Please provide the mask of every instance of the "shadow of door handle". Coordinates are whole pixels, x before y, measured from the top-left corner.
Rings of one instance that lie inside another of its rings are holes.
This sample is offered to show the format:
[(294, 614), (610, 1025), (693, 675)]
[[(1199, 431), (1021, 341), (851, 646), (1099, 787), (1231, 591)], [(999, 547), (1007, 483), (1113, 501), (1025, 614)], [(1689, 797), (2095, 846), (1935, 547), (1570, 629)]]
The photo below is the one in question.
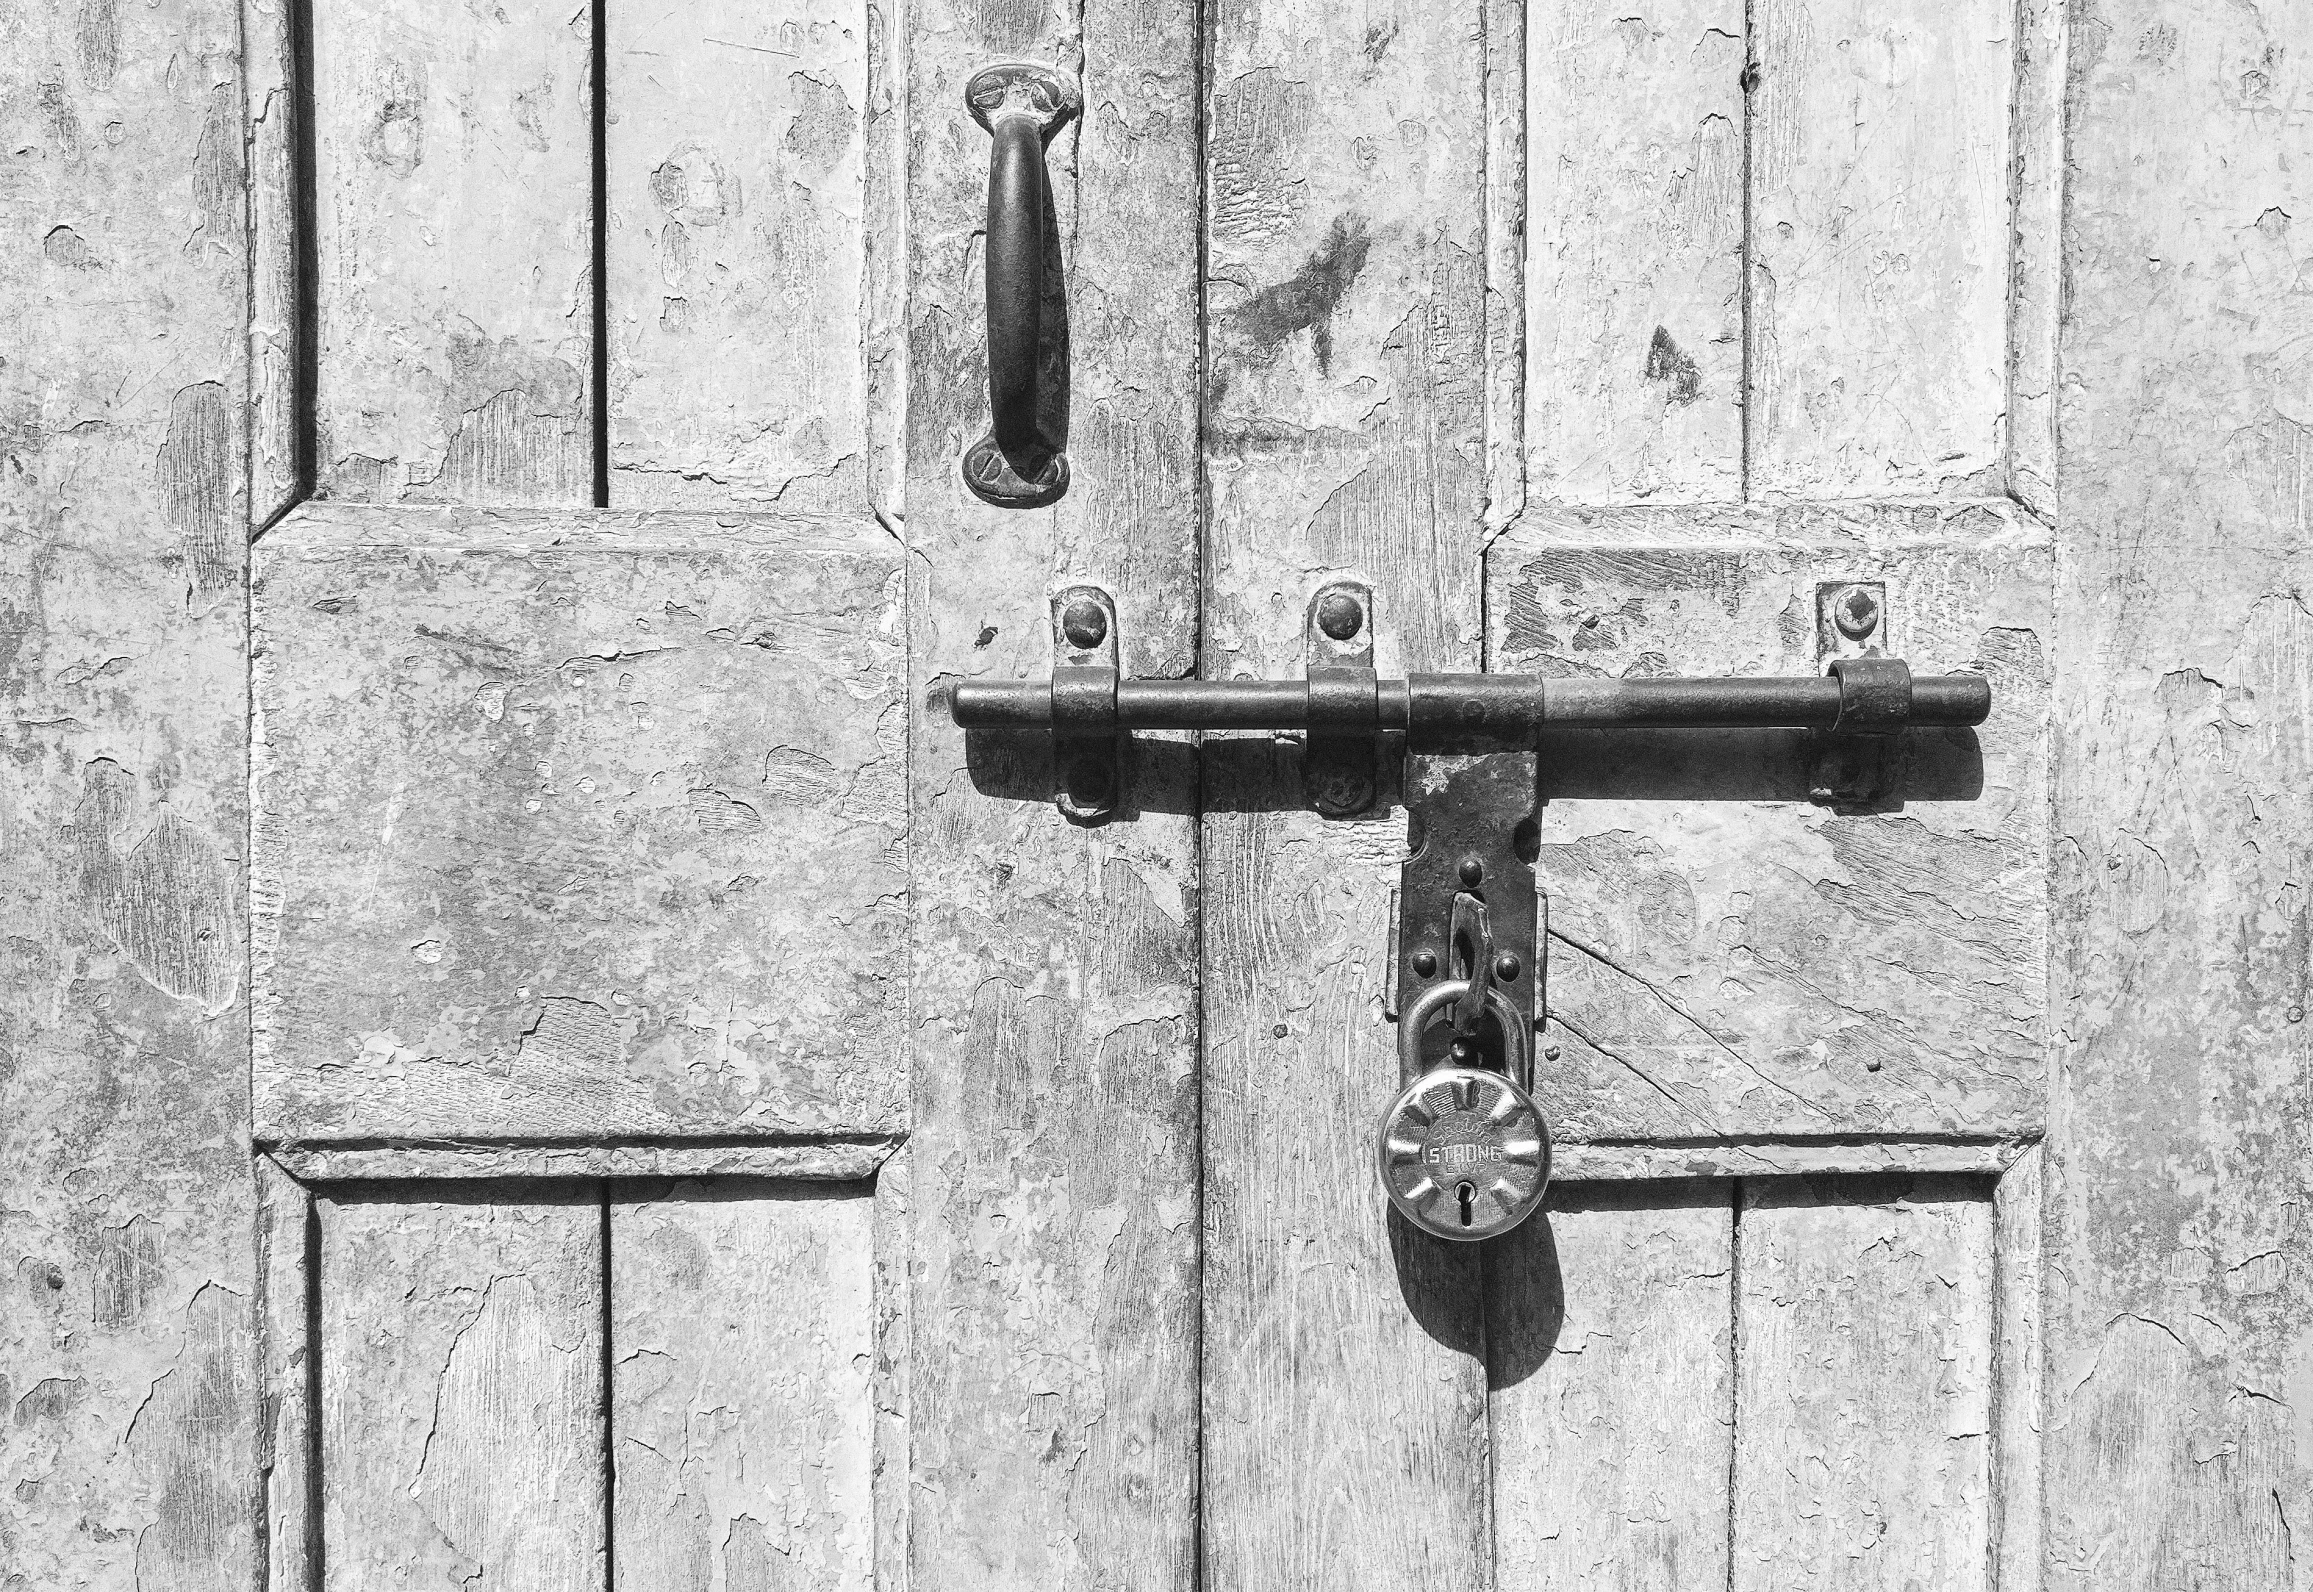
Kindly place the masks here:
[(1003, 507), (1027, 508), (1047, 505), (1065, 494), (1069, 479), (1068, 460), (1059, 440), (1047, 433), (1041, 363), (1046, 342), (1046, 239), (1050, 209), (1044, 149), (1054, 135), (1081, 110), (1081, 94), (1072, 76), (1041, 62), (999, 62), (975, 72), (965, 89), (972, 117), (992, 135), (986, 221), (986, 318), (991, 431), (967, 450), (962, 469), (967, 486), (982, 500)]

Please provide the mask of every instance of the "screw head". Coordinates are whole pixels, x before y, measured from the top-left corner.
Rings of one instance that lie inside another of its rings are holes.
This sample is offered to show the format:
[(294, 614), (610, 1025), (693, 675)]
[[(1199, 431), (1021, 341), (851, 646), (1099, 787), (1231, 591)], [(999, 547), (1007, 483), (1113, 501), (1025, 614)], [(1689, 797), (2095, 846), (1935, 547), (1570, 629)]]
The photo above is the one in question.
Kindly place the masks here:
[(1434, 975), (1438, 967), (1438, 959), (1434, 952), (1427, 950), (1419, 950), (1412, 956), (1412, 964), (1414, 971), (1421, 976), (1426, 978)]
[(1495, 961), (1493, 970), (1497, 978), (1505, 982), (1513, 982), (1518, 979), (1522, 971), (1522, 962), (1516, 954), (1504, 951), (1498, 955)]
[(1880, 617), (1879, 603), (1869, 591), (1860, 586), (1851, 586), (1834, 603), (1833, 615), (1835, 625), (1848, 639), (1860, 641), (1870, 635), (1877, 627)]
[(1099, 646), (1106, 638), (1108, 631), (1107, 615), (1100, 604), (1088, 598), (1080, 598), (1067, 606), (1062, 615), (1062, 633), (1073, 646), (1088, 649)]
[(1115, 793), (1114, 769), (1103, 759), (1096, 756), (1085, 756), (1073, 760), (1067, 770), (1064, 783), (1068, 797), (1082, 808), (1104, 808), (1113, 800)]
[(1319, 602), (1316, 618), (1320, 631), (1334, 641), (1347, 642), (1359, 634), (1365, 623), (1365, 614), (1362, 604), (1350, 594), (1338, 590), (1327, 593)]
[(1314, 804), (1319, 812), (1327, 816), (1346, 817), (1362, 813), (1372, 805), (1374, 797), (1373, 781), (1370, 777), (1347, 769), (1335, 769), (1323, 775), (1318, 781), (1314, 796)]
[(1466, 858), (1460, 863), (1458, 872), (1461, 883), (1468, 887), (1474, 887), (1482, 882), (1484, 875), (1483, 864), (1477, 857)]

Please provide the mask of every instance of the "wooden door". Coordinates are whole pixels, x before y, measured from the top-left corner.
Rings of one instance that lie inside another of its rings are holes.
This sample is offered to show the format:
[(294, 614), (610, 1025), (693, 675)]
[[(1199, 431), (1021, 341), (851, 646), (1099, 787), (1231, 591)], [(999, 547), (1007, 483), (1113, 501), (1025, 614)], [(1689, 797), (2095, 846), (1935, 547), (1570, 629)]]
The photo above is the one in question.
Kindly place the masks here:
[(1209, 780), (1205, 817), (1205, 1555), (1214, 1586), (2018, 1587), (2037, 1575), (2040, 1215), (2045, 1100), (2052, 503), (2049, 499), (2057, 21), (2045, 8), (1708, 4), (1407, 9), (1370, 27), (1310, 30), (1278, 7), (1216, 13), (1208, 170), (1212, 359), (1206, 673), (1292, 673), (1310, 573), (1348, 572), (1374, 585), (1383, 669), (1490, 670), (1568, 677), (1816, 673), (1835, 651), (1838, 595), (1862, 583), (1882, 614), (1868, 641), (1923, 667), (1990, 674), (1998, 705), (1979, 736), (1917, 736), (1895, 790), (1865, 811), (1815, 805), (1797, 736), (1568, 733), (1542, 743), (1539, 878), (1550, 896), (1549, 1005), (1536, 1091), (1558, 1138), (1558, 1188), (1545, 1215), (1482, 1248), (1434, 1243), (1384, 1218), (1366, 1147), (1395, 1065), (1379, 987), (1403, 820), (1332, 823), (1295, 809), (1290, 751), (1259, 749)]
[[(984, 1588), (2286, 1586), (2313, 1463), (2304, 1427), (2304, 547), (2303, 17), (2200, 0), (1302, 7), (1145, 1), (440, 6), (343, 0), (88, 0), (15, 18), (5, 72), (0, 648), (5, 852), (0, 1587)], [(1056, 590), (1104, 587), (1131, 675), (1281, 678), (1300, 669), (1307, 595), (1339, 573), (1372, 585), (1382, 667), (1593, 674), (1812, 672), (1838, 642), (1824, 605), (1868, 585), (1892, 652), (1993, 677), (1999, 709), (1977, 737), (1916, 739), (1888, 801), (1821, 808), (1788, 739), (1553, 740), (1541, 755), (1551, 997), (1538, 1090), (1560, 1144), (1550, 1207), (1491, 1245), (1433, 1243), (1388, 1220), (1368, 1137), (1395, 1073), (1381, 984), (1403, 814), (1317, 818), (1289, 742), (1143, 738), (1108, 824), (1064, 818), (1041, 748), (968, 742), (946, 722), (944, 685), (1048, 670)], [(1086, 112), (1049, 150), (1068, 315), (1070, 493), (1030, 514), (980, 504), (956, 470), (984, 423), (980, 250), (987, 142), (960, 102), (973, 69), (1015, 55), (1077, 71)]]

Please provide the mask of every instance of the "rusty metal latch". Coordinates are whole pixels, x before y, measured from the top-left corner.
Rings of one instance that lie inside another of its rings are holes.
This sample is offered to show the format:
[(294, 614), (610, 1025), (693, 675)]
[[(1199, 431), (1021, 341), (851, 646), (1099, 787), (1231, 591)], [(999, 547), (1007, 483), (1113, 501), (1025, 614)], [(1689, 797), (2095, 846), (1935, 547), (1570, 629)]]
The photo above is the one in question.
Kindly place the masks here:
[(1829, 659), (1823, 676), (1759, 678), (1561, 678), (1457, 673), (1380, 678), (1374, 665), (1372, 592), (1362, 582), (1338, 578), (1319, 587), (1305, 611), (1304, 680), (1124, 680), (1118, 675), (1114, 603), (1097, 586), (1071, 586), (1054, 598), (1055, 666), (1050, 681), (958, 683), (949, 698), (954, 723), (967, 730), (1048, 731), (1053, 738), (1057, 800), (1074, 820), (1096, 822), (1115, 813), (1123, 747), (1132, 730), (1301, 732), (1305, 797), (1318, 813), (1343, 819), (1370, 812), (1393, 784), (1408, 813), (1409, 849), (1395, 897), (1386, 1008), (1399, 1024), (1400, 1092), (1382, 1117), (1377, 1151), (1379, 1174), (1393, 1204), (1412, 1224), (1446, 1239), (1478, 1240), (1513, 1228), (1539, 1205), (1549, 1174), (1549, 1134), (1532, 1096), (1535, 1038), (1544, 1015), (1547, 902), (1536, 881), (1539, 738), (1551, 729), (1802, 728), (1816, 733), (1813, 798), (1838, 803), (1875, 800), (1886, 784), (1888, 749), (1906, 727), (1974, 727), (1992, 708), (1990, 681), (1978, 675), (1919, 676), (1877, 648), (1885, 592), (1876, 585), (1825, 586), (1821, 598)]

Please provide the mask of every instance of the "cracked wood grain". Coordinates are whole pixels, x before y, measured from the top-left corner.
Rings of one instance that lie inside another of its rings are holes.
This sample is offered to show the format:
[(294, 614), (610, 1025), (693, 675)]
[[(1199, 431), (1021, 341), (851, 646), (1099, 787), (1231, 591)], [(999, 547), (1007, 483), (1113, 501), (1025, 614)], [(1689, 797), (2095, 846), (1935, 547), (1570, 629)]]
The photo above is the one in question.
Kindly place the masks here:
[(540, 1592), (601, 1592), (605, 1585), (602, 1203), (598, 1185), (491, 1182), (454, 1187), (356, 1186), (320, 1195), (319, 1338), (326, 1592), (359, 1592), (406, 1585), (522, 1585)]
[[(1527, 331), (1518, 380), (1491, 373), (1496, 394), (1524, 388), (1523, 491), (1536, 502), (1617, 503), (2012, 492), (2052, 513), (2058, 231), (2061, 225), (2063, 8), (2036, 0), (1937, 8), (1768, 0), (1747, 9), (1710, 0), (1664, 0), (1649, 6), (1558, 8), (1541, 20), (1488, 13), (1490, 49), (1522, 48), (1522, 83), (1501, 92), (1494, 123), (1521, 122), (1526, 143), (1500, 143), (1487, 180), (1498, 213), (1518, 189), (1526, 242), (1493, 258), (1491, 289), (1519, 300)], [(1515, 501), (1522, 486), (1497, 474), (1494, 497)]]
[(1486, 1294), (1497, 1584), (1505, 1589), (1612, 1585), (1633, 1592), (1673, 1592), (1726, 1586), (1729, 1531), (1727, 1482), (1733, 1443), (1733, 1184), (1558, 1188), (1545, 1211), (1488, 1248)]
[(865, 1592), (874, 1585), (873, 1447), (874, 1199), (864, 1185), (810, 1189), (740, 1178), (717, 1178), (635, 1197), (614, 1196), (610, 1205), (611, 1373), (609, 1417), (616, 1517), (611, 1582), (619, 1586), (762, 1592), (797, 1584), (832, 1592)]
[(311, 11), (315, 177), (318, 493), (349, 501), (570, 505), (593, 502), (591, 9), (541, 0), (510, 0), (482, 9), (314, 0)]
[(230, 0), (14, 7), (0, 70), (0, 268), (8, 284), (0, 327), (0, 832), (0, 1164), (6, 1167), (6, 1300), (0, 1322), (0, 1581), (29, 1588), (154, 1588), (238, 1592), (262, 1574), (255, 1190), (247, 1154), (242, 892), (246, 347), (240, 20)]
[(2057, 511), (2059, 383), (2058, 347), (2063, 311), (2063, 212), (2065, 189), (2065, 136), (2064, 92), (2071, 9), (2063, 0), (2021, 0), (2016, 9), (2010, 171), (2012, 222), (2005, 433), (2008, 491), (2043, 519), (2054, 522)]
[[(1035, 745), (967, 747), (945, 713), (945, 681), (1042, 675), (1053, 657), (1047, 594), (1054, 582), (1093, 579), (1115, 593), (1125, 669), (1140, 676), (1186, 674), (1195, 651), (1198, 316), (1194, 7), (1183, 0), (1087, 0), (1082, 8), (992, 0), (934, 0), (907, 10), (907, 536), (910, 575), (915, 947), (911, 1040), (909, 1339), (920, 1348), (907, 1373), (908, 1581), (926, 1589), (1182, 1589), (1194, 1584), (1197, 1336), (1197, 879), (1191, 811), (1196, 776), (1177, 741), (1137, 748), (1126, 821), (1074, 828), (1053, 809), (1047, 755)], [(961, 103), (963, 81), (988, 60), (1023, 55), (1082, 70), (1086, 111), (1048, 150), (1074, 350), (1069, 366), (1073, 488), (1053, 509), (1010, 513), (979, 504), (960, 484), (958, 458), (987, 425), (981, 262), (989, 142)]]
[(1810, 744), (1799, 733), (1560, 734), (1545, 749), (1539, 873), (1551, 895), (1551, 1043), (1561, 1050), (1539, 1085), (1557, 1132), (1570, 1142), (1765, 1136), (2034, 1139), (2045, 1119), (2048, 696), (2051, 670), (2051, 540), (2031, 517), (1996, 499), (1971, 505), (1536, 510), (1490, 553), (1491, 656), (1497, 668), (1562, 677), (1815, 673), (1817, 587), (1826, 582), (1885, 580), (1889, 603), (1885, 645), (1923, 671), (1983, 671), (1994, 681), (1995, 713), (1979, 731), (1907, 736), (1896, 797), (1880, 811), (1845, 813), (1808, 803)]
[(2035, 1144), (2012, 1162), (1995, 1186), (1993, 1256), (1995, 1299), (1992, 1387), (1991, 1586), (2002, 1592), (2039, 1592), (2045, 1583), (2044, 1478), (2042, 1434), (2046, 1395), (2045, 1294), (2050, 1280), (2044, 1262), (2045, 1148)]
[(1744, 212), (1743, 0), (1665, 0), (1635, 9), (1619, 0), (1589, 0), (1528, 19), (1525, 161), (1528, 228), (1526, 435), (1529, 489), (1539, 499), (1570, 502), (1695, 501), (1738, 498), (1742, 492), (1742, 239)]
[(873, 1572), (877, 1592), (907, 1592), (908, 1578), (910, 1496), (909, 1383), (910, 1345), (909, 1289), (912, 1153), (904, 1142), (875, 1172), (871, 1232), (873, 1266), (871, 1279), (872, 1347), (870, 1390), (874, 1405), (870, 1485), (874, 1527)]
[(734, 0), (653, 0), (609, 9), (607, 48), (608, 269), (610, 486), (613, 505), (854, 509), (865, 505), (869, 449), (867, 267), (870, 182), (887, 176), (869, 161), (870, 47), (880, 30), (858, 0), (789, 0), (771, 7)]
[(1737, 1350), (1732, 1541), (1734, 1592), (1865, 1592), (1984, 1588), (1990, 1573), (1994, 1206), (1975, 1180), (1923, 1177), (1850, 1184), (1798, 1179), (1743, 1185), (1735, 1297)]
[(300, 491), (301, 372), (299, 368), (300, 159), (293, 0), (241, 0), (248, 184), (249, 289), (246, 346), (249, 420), (247, 520), (253, 529), (266, 525), (295, 502)]
[(1485, 67), (1485, 256), (1486, 332), (1485, 383), (1486, 526), (1490, 535), (1514, 522), (1523, 509), (1526, 489), (1527, 332), (1524, 322), (1529, 213), (1523, 177), (1526, 170), (1527, 36), (1524, 0), (1483, 0)]
[(2307, 408), (2305, 295), (2313, 211), (2313, 9), (2280, 3), (2092, 0), (2073, 8), (2062, 395), (2062, 568), (2056, 792), (2059, 1042), (2048, 1160), (2047, 1546), (2050, 1587), (2286, 1586), (2305, 1577), (2300, 1532), (2313, 1486), (2313, 1246), (2305, 1222), (2313, 957), (2305, 889), (2313, 826), (2306, 804), (2313, 626), (2305, 605), (2313, 543), (2313, 412)]
[(687, 1144), (679, 1139), (653, 1144), (464, 1144), (361, 1146), (282, 1144), (268, 1148), (267, 1157), (295, 1176), (310, 1181), (505, 1177), (694, 1178), (749, 1177), (853, 1182), (873, 1176), (901, 1142), (896, 1137), (788, 1142)]
[(1851, 497), (1979, 491), (2004, 485), (2010, 278), (2010, 103), (2015, 84), (2016, 7), (2007, 0), (1890, 6), (1871, 0), (1755, 0), (1750, 56), (1753, 66), (1749, 478), (1754, 495)]
[[(1385, 807), (1359, 822), (1327, 823), (1306, 812), (1293, 748), (1249, 739), (1204, 747), (1205, 1140), (1204, 1577), (1214, 1586), (1483, 1585), (1490, 1583), (1484, 1352), (1477, 1254), (1419, 1234), (1389, 1213), (1372, 1171), (1374, 1121), (1396, 1088), (1395, 1034), (1381, 1015), (1389, 897), (1404, 844), (1403, 818)], [(1485, 52), (1479, 7), (1386, 4), (1316, 26), (1309, 12), (1226, 6), (1211, 13), (1206, 215), (1211, 353), (1206, 436), (1210, 505), (1203, 675), (1287, 679), (1302, 672), (1304, 605), (1323, 575), (1341, 569), (1372, 583), (1382, 672), (1476, 667), (1485, 500)]]
[(311, 1332), (318, 1226), (310, 1192), (275, 1162), (260, 1156), (254, 1164), (258, 1189), (257, 1255), (262, 1289), (259, 1304), (261, 1399), (265, 1423), (258, 1466), (262, 1475), (267, 1588), (306, 1592), (317, 1585), (320, 1568), (321, 1521), (315, 1507), (318, 1489), (316, 1392), (318, 1368)]
[(259, 1135), (269, 1140), (888, 1134), (903, 1122), (906, 862), (899, 548), (871, 521), (332, 507), (299, 513), (260, 543), (255, 744)]

